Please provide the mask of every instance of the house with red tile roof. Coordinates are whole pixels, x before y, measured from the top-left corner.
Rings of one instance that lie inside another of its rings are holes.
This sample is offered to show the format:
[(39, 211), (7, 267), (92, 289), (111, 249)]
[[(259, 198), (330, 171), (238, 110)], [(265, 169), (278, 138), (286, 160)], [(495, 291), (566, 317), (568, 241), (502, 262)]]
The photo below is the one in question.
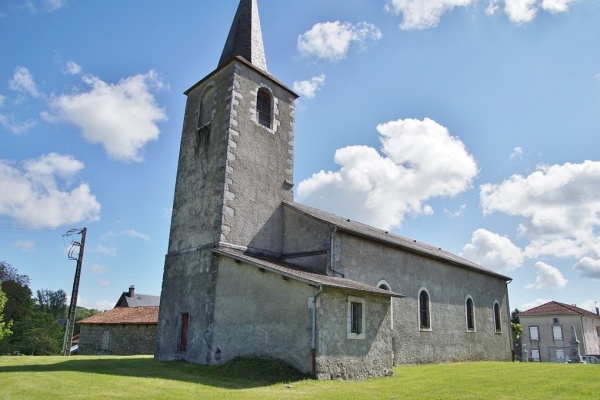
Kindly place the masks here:
[(568, 361), (571, 352), (572, 326), (574, 327), (577, 339), (580, 343), (580, 350), (582, 355), (600, 355), (600, 316), (598, 312), (594, 313), (576, 306), (558, 302), (552, 301), (518, 314), (523, 328), (523, 333), (521, 339), (522, 348), (527, 349), (530, 361), (549, 362), (555, 362)]
[[(157, 335), (157, 328), (159, 309), (158, 305), (146, 306), (126, 306), (122, 305), (108, 311), (93, 316), (78, 322), (81, 326), (79, 341), (79, 354), (88, 355), (104, 354), (109, 355), (121, 355), (152, 354), (155, 350)], [(117, 304), (121, 302), (123, 295)]]

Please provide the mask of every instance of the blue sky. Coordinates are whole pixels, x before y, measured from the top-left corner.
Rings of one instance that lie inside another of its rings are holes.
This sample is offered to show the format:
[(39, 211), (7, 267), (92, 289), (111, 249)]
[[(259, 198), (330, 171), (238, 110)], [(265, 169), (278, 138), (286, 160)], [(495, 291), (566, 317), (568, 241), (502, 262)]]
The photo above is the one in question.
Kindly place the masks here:
[[(302, 0), (258, 0), (269, 72), (300, 94), (296, 113), (295, 200), (438, 246), (514, 278), (509, 287), (511, 308), (526, 309), (552, 299), (591, 309), (599, 299), (600, 261), (600, 53), (598, 49), (600, 2), (593, 0)], [(159, 294), (168, 236), (185, 96), (181, 93), (216, 68), (238, 1), (234, 0), (205, 1), (79, 0), (4, 0), (0, 8), (0, 258), (30, 276), (32, 289), (71, 290), (75, 264), (67, 258), (68, 241), (61, 235), (71, 228), (88, 227), (79, 305), (109, 310), (131, 283), (139, 293)]]

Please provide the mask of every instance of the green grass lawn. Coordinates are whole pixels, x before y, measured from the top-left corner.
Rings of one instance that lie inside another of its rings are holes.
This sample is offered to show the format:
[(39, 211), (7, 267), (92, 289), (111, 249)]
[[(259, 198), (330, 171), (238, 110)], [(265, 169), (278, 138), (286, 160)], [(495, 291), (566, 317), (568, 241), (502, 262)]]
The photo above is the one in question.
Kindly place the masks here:
[(156, 362), (150, 357), (96, 357), (86, 356), (54, 357), (2, 356), (0, 360), (0, 399), (263, 399), (545, 399), (600, 399), (600, 366), (544, 363), (509, 363), (487, 362), (394, 367), (395, 377), (353, 381), (318, 382), (298, 374), (281, 364), (267, 361), (241, 360), (219, 367), (208, 367), (182, 362)]

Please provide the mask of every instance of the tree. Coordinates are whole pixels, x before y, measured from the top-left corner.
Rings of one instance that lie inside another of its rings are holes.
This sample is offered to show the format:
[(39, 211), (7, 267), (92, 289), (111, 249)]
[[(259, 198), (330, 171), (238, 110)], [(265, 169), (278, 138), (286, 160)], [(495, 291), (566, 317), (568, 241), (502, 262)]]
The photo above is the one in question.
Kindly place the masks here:
[(53, 315), (49, 313), (36, 310), (32, 310), (19, 324), (15, 324), (14, 331), (14, 339), (12, 343), (13, 350), (17, 350), (23, 354), (40, 355), (52, 355), (59, 354), (61, 350), (63, 339), (64, 329), (61, 325), (57, 324)]
[(22, 275), (18, 274), (17, 269), (10, 264), (5, 261), (0, 261), (0, 282), (13, 281), (18, 283), (22, 286), (29, 286), (30, 282), (28, 275)]
[(522, 325), (520, 323), (520, 316), (519, 318), (520, 311), (516, 308), (511, 314), (511, 329), (513, 340), (513, 344), (514, 348), (513, 350), (513, 354), (520, 358), (522, 357), (520, 343), (520, 339), (523, 329)]
[(64, 290), (61, 289), (54, 291), (47, 289), (37, 291), (36, 304), (39, 310), (45, 312), (52, 314), (57, 319), (61, 319), (66, 318), (67, 310), (67, 296)]
[(10, 329), (12, 324), (12, 321), (5, 322), (3, 314), (5, 305), (7, 301), (7, 297), (2, 290), (2, 285), (0, 281), (0, 340), (2, 340), (4, 336), (10, 335), (12, 333)]
[(4, 322), (7, 322), (11, 320), (15, 323), (25, 317), (33, 307), (34, 303), (31, 297), (32, 293), (29, 287), (23, 285), (16, 281), (10, 280), (2, 282), (3, 291), (7, 297), (7, 300), (4, 311)]

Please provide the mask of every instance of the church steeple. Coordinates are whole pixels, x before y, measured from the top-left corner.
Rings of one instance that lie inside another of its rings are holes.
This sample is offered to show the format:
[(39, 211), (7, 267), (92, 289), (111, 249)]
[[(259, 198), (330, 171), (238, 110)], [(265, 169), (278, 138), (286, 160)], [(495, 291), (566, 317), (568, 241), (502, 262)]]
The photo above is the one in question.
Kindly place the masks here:
[(267, 72), (266, 60), (264, 50), (257, 3), (257, 0), (241, 0), (239, 5), (233, 22), (222, 54), (219, 63), (219, 67), (234, 57), (241, 56), (256, 67)]

